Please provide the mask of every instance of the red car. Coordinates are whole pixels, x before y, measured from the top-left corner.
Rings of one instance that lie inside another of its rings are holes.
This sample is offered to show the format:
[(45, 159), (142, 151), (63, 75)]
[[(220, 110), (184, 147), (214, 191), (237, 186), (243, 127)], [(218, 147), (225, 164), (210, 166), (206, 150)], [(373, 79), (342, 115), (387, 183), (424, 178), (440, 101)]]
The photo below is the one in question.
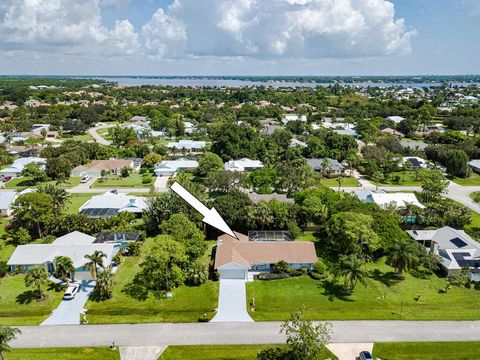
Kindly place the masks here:
[(12, 177), (10, 176), (5, 176), (1, 181), (5, 183), (12, 179)]

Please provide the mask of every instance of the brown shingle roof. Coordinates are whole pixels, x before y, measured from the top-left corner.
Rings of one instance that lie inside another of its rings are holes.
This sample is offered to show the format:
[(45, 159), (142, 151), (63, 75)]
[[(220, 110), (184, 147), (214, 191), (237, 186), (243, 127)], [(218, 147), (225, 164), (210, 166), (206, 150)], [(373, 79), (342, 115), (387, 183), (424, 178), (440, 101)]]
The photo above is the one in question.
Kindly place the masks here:
[(310, 242), (289, 241), (267, 242), (255, 242), (249, 241), (247, 236), (237, 232), (238, 240), (226, 234), (223, 235), (218, 238), (221, 242), (217, 247), (215, 261), (215, 268), (217, 269), (229, 263), (234, 263), (249, 268), (253, 265), (258, 264), (272, 264), (282, 260), (288, 263), (315, 263), (317, 260), (314, 244)]
[(111, 159), (109, 160), (93, 160), (88, 166), (88, 168), (98, 168), (107, 170), (111, 170), (122, 169), (122, 168), (131, 166), (132, 162), (132, 160), (117, 159)]

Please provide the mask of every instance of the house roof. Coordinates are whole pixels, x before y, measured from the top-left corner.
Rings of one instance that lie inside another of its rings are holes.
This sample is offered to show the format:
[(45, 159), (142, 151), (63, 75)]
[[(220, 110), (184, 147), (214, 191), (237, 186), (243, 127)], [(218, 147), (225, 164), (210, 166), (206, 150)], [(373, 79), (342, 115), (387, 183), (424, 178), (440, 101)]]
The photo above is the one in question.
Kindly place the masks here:
[(94, 196), (79, 208), (79, 212), (91, 216), (107, 216), (116, 214), (122, 212), (132, 212), (139, 213), (144, 211), (148, 206), (145, 197), (140, 197), (132, 196), (121, 193), (107, 192), (103, 194)]
[(182, 159), (172, 160), (166, 160), (156, 164), (155, 167), (155, 171), (162, 169), (176, 171), (180, 168), (196, 168), (198, 167), (198, 163), (196, 160), (184, 158), (180, 158)]
[(1, 191), (0, 194), (0, 208), (1, 210), (5, 209), (9, 209), (10, 205), (12, 204), (15, 199), (17, 195), (17, 192), (15, 191)]
[(52, 244), (59, 245), (80, 245), (91, 244), (95, 242), (96, 238), (87, 234), (77, 231), (73, 231), (75, 232), (72, 232), (57, 238)]
[(470, 166), (474, 167), (475, 168), (480, 168), (480, 159), (472, 159), (474, 160), (469, 161)]
[(89, 168), (98, 168), (106, 170), (114, 170), (124, 168), (124, 167), (128, 167), (132, 165), (132, 160), (122, 159), (110, 159), (108, 160), (94, 160), (86, 167)]
[(340, 171), (344, 170), (344, 166), (337, 161), (336, 159), (324, 158), (309, 158), (311, 159), (306, 159), (307, 162), (310, 167), (315, 170), (322, 170), (323, 168), (323, 162), (326, 160), (327, 165), (326, 166), (328, 170), (336, 171)]
[(407, 204), (411, 204), (419, 207), (424, 209), (424, 205), (419, 202), (414, 193), (386, 193), (382, 191), (377, 191), (364, 190), (355, 192), (356, 195), (360, 200), (369, 202), (374, 203), (380, 206), (387, 206), (391, 204), (395, 205), (398, 208), (406, 208)]
[(226, 234), (219, 237), (219, 244), (216, 251), (215, 264), (216, 269), (230, 263), (234, 263), (242, 266), (248, 268), (256, 264), (271, 264), (282, 260), (288, 263), (313, 263), (317, 261), (317, 258), (313, 242), (287, 241), (268, 242), (254, 241), (249, 241), (248, 236), (236, 232), (238, 239)]
[(51, 244), (37, 244), (19, 245), (17, 247), (7, 263), (9, 265), (36, 265), (43, 264), (47, 262), (53, 262), (56, 256), (65, 256), (71, 258), (76, 269), (86, 264), (88, 261), (85, 257), (85, 255), (89, 255), (98, 250), (106, 254), (107, 256), (104, 260), (104, 266), (108, 266), (111, 262), (116, 244), (80, 244), (58, 245), (53, 243)]
[(1, 170), (0, 173), (7, 173), (12, 172), (21, 173), (24, 168), (27, 164), (34, 163), (42, 164), (42, 165), (46, 163), (46, 159), (37, 157), (22, 157), (24, 158), (19, 158), (15, 160), (12, 164), (12, 165), (7, 168)]
[(292, 198), (288, 198), (286, 194), (270, 193), (272, 194), (257, 194), (256, 192), (250, 191), (245, 191), (250, 199), (253, 203), (257, 203), (261, 201), (265, 201), (276, 200), (282, 202), (294, 203), (294, 199)]
[(247, 158), (242, 158), (235, 160), (231, 160), (224, 164), (224, 169), (234, 171), (234, 170), (243, 171), (247, 168), (260, 168), (264, 167), (262, 162), (258, 160), (254, 160)]
[(192, 148), (203, 148), (206, 146), (206, 142), (204, 141), (184, 140), (180, 140), (177, 142), (169, 142), (167, 145), (168, 148), (175, 148), (179, 149)]

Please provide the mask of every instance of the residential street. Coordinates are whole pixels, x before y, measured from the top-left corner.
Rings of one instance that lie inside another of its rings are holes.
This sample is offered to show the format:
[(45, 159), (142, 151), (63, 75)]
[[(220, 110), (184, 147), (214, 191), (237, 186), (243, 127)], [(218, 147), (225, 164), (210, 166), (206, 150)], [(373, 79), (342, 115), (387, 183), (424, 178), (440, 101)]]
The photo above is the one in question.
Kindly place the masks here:
[(98, 134), (97, 130), (107, 128), (116, 126), (111, 124), (107, 125), (99, 123), (96, 127), (92, 127), (88, 129), (88, 133), (94, 138), (96, 142), (102, 145), (110, 145), (111, 143), (111, 141), (109, 141), (104, 138), (99, 134)]
[[(10, 343), (14, 347), (30, 348), (43, 347), (64, 347), (109, 346), (114, 341), (116, 346), (152, 346), (175, 345), (280, 343), (285, 340), (284, 336), (279, 334), (280, 322), (246, 322), (242, 323), (186, 323), (98, 325), (35, 326), (19, 327), (23, 333), (15, 340)], [(332, 342), (337, 343), (353, 342), (361, 343), (414, 341), (480, 341), (480, 321), (332, 321), (333, 333)]]

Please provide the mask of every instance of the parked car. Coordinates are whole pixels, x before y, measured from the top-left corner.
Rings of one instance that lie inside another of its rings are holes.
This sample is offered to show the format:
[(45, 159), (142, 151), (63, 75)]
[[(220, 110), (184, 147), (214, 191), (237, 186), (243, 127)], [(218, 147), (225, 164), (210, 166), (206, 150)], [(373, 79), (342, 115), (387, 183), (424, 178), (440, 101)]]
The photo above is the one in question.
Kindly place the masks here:
[(359, 358), (361, 360), (373, 360), (373, 358), (370, 352), (368, 351), (362, 351), (361, 353), (360, 351)]
[(70, 300), (74, 298), (79, 289), (79, 284), (69, 284), (67, 290), (66, 290), (63, 298), (66, 300)]
[(89, 175), (86, 175), (82, 176), (82, 177), (80, 181), (81, 183), (85, 183), (89, 181), (90, 178)]
[(6, 176), (4, 177), (3, 177), (1, 181), (5, 183), (11, 180), (13, 178), (10, 176)]

